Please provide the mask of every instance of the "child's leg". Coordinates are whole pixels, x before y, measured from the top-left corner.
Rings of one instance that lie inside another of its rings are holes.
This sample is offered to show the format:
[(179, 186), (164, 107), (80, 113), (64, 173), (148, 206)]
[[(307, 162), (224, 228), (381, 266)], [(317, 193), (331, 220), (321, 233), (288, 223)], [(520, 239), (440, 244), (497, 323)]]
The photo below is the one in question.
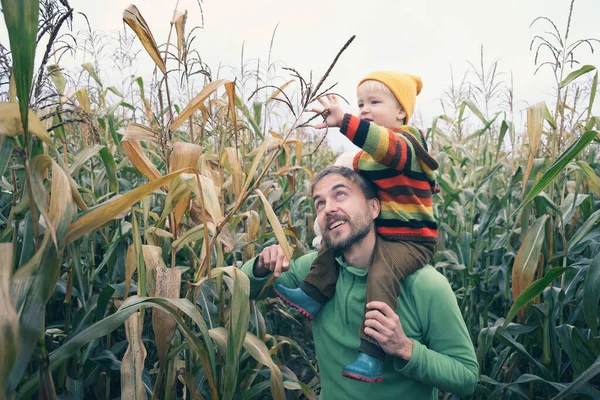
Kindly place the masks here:
[(305, 293), (321, 304), (327, 303), (334, 296), (339, 271), (339, 267), (335, 259), (333, 251), (323, 242), (317, 256), (313, 262), (310, 271), (306, 276), (300, 287)]
[(301, 284), (299, 288), (292, 289), (279, 285), (275, 285), (275, 292), (288, 304), (295, 308), (302, 314), (313, 320), (324, 304), (334, 296), (339, 267), (334, 257), (333, 251), (326, 246), (324, 244), (313, 263), (309, 272)]
[[(433, 256), (435, 245), (426, 243), (400, 242), (387, 241), (378, 236), (373, 261), (369, 269), (367, 280), (367, 298), (366, 303), (373, 301), (380, 301), (385, 303), (395, 311), (397, 307), (400, 290), (400, 280), (411, 274), (429, 262)], [(361, 343), (359, 351), (381, 360), (385, 359), (385, 354), (376, 341), (364, 333), (364, 320), (360, 330)], [(365, 307), (365, 313), (369, 310)]]

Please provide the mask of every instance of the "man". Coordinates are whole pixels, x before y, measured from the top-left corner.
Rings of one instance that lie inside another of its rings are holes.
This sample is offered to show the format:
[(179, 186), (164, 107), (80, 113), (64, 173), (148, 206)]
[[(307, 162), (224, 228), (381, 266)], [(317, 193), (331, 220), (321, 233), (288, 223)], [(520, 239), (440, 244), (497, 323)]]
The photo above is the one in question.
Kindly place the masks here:
[[(344, 378), (341, 373), (342, 367), (352, 361), (360, 344), (360, 340), (356, 333), (362, 322), (366, 296), (366, 282), (369, 267), (374, 260), (383, 258), (373, 222), (380, 211), (379, 201), (369, 181), (350, 169), (341, 167), (328, 167), (315, 176), (312, 186), (312, 194), (320, 229), (328, 246), (336, 250), (339, 273), (334, 297), (323, 306), (313, 322), (313, 335), (321, 379), (321, 400), (374, 398), (378, 399), (437, 399), (437, 389), (461, 395), (468, 395), (474, 391), (477, 381), (478, 367), (473, 347), (452, 290), (445, 277), (430, 266), (426, 266), (401, 281), (402, 291), (396, 312), (383, 302), (372, 302), (366, 305), (371, 310), (365, 314), (365, 333), (376, 340), (387, 355), (383, 371), (384, 381), (374, 385)], [(242, 269), (251, 279), (251, 297), (257, 296), (271, 273), (277, 277), (277, 283), (289, 287), (298, 287), (308, 273), (317, 253), (310, 253), (288, 263), (279, 245), (264, 248), (259, 256), (245, 264)]]

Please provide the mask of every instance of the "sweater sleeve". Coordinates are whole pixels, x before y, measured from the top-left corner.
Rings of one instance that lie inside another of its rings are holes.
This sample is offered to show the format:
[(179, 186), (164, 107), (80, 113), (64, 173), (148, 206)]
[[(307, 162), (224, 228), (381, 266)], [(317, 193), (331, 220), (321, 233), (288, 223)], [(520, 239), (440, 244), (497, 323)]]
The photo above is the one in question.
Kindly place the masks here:
[(345, 114), (340, 130), (349, 140), (362, 149), (372, 157), (374, 161), (384, 166), (401, 172), (411, 168), (412, 159), (415, 155), (415, 151), (412, 144), (407, 138), (402, 135), (397, 134), (393, 131), (366, 120), (362, 120), (357, 117), (350, 114)]
[(413, 289), (423, 293), (427, 293), (427, 299), (419, 309), (420, 315), (424, 316), (422, 323), (423, 327), (423, 343), (414, 341), (412, 358), (407, 361), (397, 357), (393, 360), (395, 369), (407, 377), (438, 388), (443, 391), (465, 396), (473, 393), (477, 385), (478, 373), (478, 365), (473, 345), (453, 292), (445, 277), (436, 271), (435, 279), (429, 279), (419, 288)]
[[(298, 287), (308, 273), (315, 257), (317, 253), (309, 253), (290, 262), (290, 267), (288, 271), (282, 273), (278, 279), (274, 282), (290, 288), (294, 288)], [(264, 286), (271, 274), (264, 277), (256, 277), (253, 272), (253, 269), (258, 257), (255, 257), (244, 264), (240, 269), (249, 277), (250, 283), (250, 299), (257, 299)], [(262, 297), (271, 297), (274, 295), (272, 286), (266, 289)]]

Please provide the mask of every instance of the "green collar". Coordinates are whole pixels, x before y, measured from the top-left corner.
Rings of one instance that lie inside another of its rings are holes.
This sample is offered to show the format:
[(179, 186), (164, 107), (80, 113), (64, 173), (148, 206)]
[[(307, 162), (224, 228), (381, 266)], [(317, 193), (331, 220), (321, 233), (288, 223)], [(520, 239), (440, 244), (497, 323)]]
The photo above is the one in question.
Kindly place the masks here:
[(352, 266), (347, 263), (346, 262), (342, 254), (339, 255), (335, 257), (336, 262), (337, 261), (341, 268), (346, 270), (354, 275), (359, 276), (366, 276), (368, 272), (368, 270), (364, 269), (360, 269)]

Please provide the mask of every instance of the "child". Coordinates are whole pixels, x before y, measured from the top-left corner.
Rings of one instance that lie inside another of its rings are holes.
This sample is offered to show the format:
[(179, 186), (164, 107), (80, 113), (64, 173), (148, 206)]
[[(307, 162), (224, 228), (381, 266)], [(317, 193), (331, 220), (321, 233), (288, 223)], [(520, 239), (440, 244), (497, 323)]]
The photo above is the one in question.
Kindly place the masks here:
[[(437, 225), (433, 217), (432, 196), (436, 190), (433, 173), (438, 167), (437, 162), (429, 155), (423, 134), (417, 129), (407, 125), (413, 112), (417, 97), (422, 87), (421, 78), (404, 73), (388, 71), (378, 71), (370, 74), (359, 82), (357, 90), (360, 119), (349, 114), (344, 114), (334, 94), (326, 96), (329, 102), (319, 99), (325, 110), (312, 109), (326, 116), (325, 122), (315, 127), (322, 128), (327, 126), (340, 127), (340, 132), (362, 149), (353, 158), (351, 167), (370, 180), (376, 187), (382, 210), (376, 220), (376, 229), (381, 241), (381, 254), (375, 257), (368, 273), (366, 302), (383, 301), (396, 311), (400, 292), (400, 280), (414, 272), (431, 260), (437, 240)], [(328, 246), (325, 234), (324, 242), (303, 283), (296, 290), (277, 285), (275, 290), (282, 299), (312, 319), (326, 302), (333, 297), (339, 269), (334, 251)], [(352, 363), (344, 366), (342, 374), (347, 377), (367, 382), (378, 382), (383, 380), (383, 364), (385, 354), (376, 341), (364, 333), (364, 320), (359, 333), (361, 340), (358, 358)]]

